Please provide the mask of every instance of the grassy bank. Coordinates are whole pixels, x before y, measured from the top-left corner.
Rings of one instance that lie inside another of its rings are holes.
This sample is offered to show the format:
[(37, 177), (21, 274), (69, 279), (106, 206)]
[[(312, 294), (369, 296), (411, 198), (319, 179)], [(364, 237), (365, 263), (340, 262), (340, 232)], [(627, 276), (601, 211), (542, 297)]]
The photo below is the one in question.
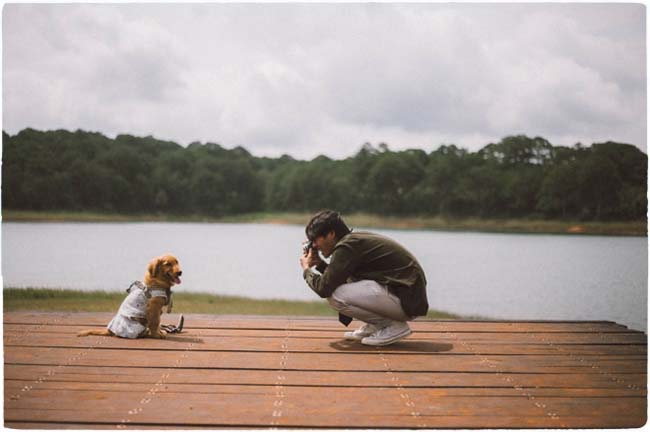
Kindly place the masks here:
[[(198, 293), (179, 293), (174, 295), (174, 313), (227, 314), (260, 315), (333, 316), (337, 315), (324, 300), (316, 301), (258, 300), (241, 297), (222, 296)], [(17, 288), (5, 288), (3, 292), (4, 312), (25, 310), (36, 311), (97, 312), (116, 312), (124, 298), (124, 294), (119, 292), (93, 291), (89, 292), (59, 289)], [(430, 311), (427, 317), (434, 318), (448, 319), (460, 318), (459, 316), (437, 311)]]
[[(478, 218), (450, 219), (439, 217), (399, 217), (381, 216), (357, 213), (343, 216), (350, 227), (435, 230), (442, 231), (465, 231), (511, 233), (589, 234), (594, 235), (620, 235), (647, 236), (647, 221), (623, 221), (593, 222), (553, 220), (505, 219), (482, 219)], [(82, 212), (39, 212), (4, 210), (2, 216), (4, 221), (85, 222), (202, 222), (291, 224), (304, 226), (312, 215), (305, 213), (256, 213), (224, 217), (210, 217), (195, 215), (180, 216), (149, 214), (132, 215)]]

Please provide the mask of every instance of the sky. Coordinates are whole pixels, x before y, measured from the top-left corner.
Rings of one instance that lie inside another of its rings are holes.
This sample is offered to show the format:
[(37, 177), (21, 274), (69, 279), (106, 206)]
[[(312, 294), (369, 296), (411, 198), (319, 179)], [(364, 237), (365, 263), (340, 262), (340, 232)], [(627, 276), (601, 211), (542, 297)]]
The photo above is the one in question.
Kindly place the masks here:
[(193, 142), (215, 142), (227, 148), (242, 146), (256, 156), (280, 157), (283, 153), (302, 160), (322, 155), (337, 159), (353, 156), (364, 143), (386, 143), (392, 151), (418, 147), (428, 152), (448, 143), (474, 151), (510, 135), (542, 136), (555, 145), (571, 146), (611, 140), (632, 144), (647, 152), (646, 21), (644, 4), (604, 3), (487, 4), (475, 3), (215, 3), (21, 4), (4, 4), (2, 20), (2, 129), (12, 135), (27, 127), (43, 130), (62, 129), (100, 132), (112, 138), (119, 134), (150, 136), (187, 145)]

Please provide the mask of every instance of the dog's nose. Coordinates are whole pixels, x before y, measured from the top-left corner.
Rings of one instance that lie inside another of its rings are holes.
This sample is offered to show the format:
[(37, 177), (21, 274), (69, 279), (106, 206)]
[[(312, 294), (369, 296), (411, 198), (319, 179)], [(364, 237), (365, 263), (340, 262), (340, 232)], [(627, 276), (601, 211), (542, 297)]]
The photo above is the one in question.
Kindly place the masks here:
[(183, 272), (182, 271), (178, 271), (180, 272), (177, 272), (177, 276), (181, 276)]

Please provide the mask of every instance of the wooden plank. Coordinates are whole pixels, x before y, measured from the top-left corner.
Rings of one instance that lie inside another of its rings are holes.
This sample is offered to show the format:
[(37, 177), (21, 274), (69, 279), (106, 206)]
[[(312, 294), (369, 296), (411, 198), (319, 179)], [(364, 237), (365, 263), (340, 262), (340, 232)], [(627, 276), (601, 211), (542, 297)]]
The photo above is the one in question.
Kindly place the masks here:
[[(345, 406), (336, 411), (348, 410), (373, 415), (381, 415), (386, 408), (400, 412), (410, 406), (403, 403), (405, 399), (414, 401), (422, 414), (470, 415), (511, 414), (534, 415), (541, 408), (562, 417), (573, 415), (615, 415), (622, 406), (644, 408), (645, 396), (635, 396), (593, 397), (589, 395), (559, 394), (548, 396), (528, 390), (525, 395), (521, 392), (504, 390), (493, 394), (486, 390), (481, 394), (473, 394), (476, 390), (463, 394), (459, 389), (447, 390), (376, 388), (369, 394), (368, 389), (356, 388), (339, 388), (335, 390), (306, 387), (286, 387), (281, 392), (285, 407), (320, 408), (325, 412), (330, 408), (324, 403), (335, 393), (337, 399), (345, 401)], [(149, 408), (149, 404), (167, 401), (177, 408), (185, 406), (190, 407), (199, 405), (204, 401), (218, 401), (226, 405), (241, 397), (240, 403), (266, 403), (277, 399), (279, 391), (271, 387), (245, 386), (219, 386), (210, 391), (205, 390), (180, 392), (162, 388), (154, 393), (145, 387), (141, 392), (122, 390), (104, 390), (100, 389), (85, 391), (62, 389), (45, 389), (33, 390), (33, 397), (6, 401), (6, 409), (11, 410), (14, 406), (39, 410), (81, 410), (104, 409), (108, 411), (119, 409), (129, 410), (140, 407)], [(389, 403), (362, 407), (374, 396)], [(546, 407), (537, 406), (529, 400), (531, 396)], [(590, 412), (595, 406), (599, 409), (598, 413)], [(502, 398), (508, 402), (503, 404)]]
[[(472, 397), (438, 397), (409, 390), (407, 399), (399, 389), (375, 389), (371, 395), (364, 389), (341, 389), (335, 393), (312, 388), (307, 393), (303, 389), (283, 388), (281, 392), (273, 391), (261, 392), (252, 390), (242, 393), (222, 393), (208, 399), (202, 395), (188, 394), (181, 398), (176, 394), (162, 392), (139, 401), (125, 394), (119, 405), (103, 393), (97, 392), (92, 397), (71, 392), (41, 392), (18, 409), (5, 408), (5, 418), (10, 421), (27, 420), (24, 416), (30, 416), (30, 421), (58, 420), (73, 413), (85, 421), (110, 422), (117, 418), (148, 424), (233, 424), (258, 426), (270, 423), (275, 416), (278, 425), (311, 427), (355, 425), (386, 427), (398, 418), (408, 426), (420, 425), (438, 427), (437, 417), (456, 417), (455, 427), (464, 427), (463, 419), (476, 418), (517, 416), (521, 419), (544, 421), (537, 424), (549, 425), (547, 417), (556, 417), (560, 427), (576, 427), (568, 423), (572, 417), (582, 418), (587, 417), (597, 418), (606, 426), (611, 426), (610, 419), (629, 412), (628, 427), (640, 426), (637, 419), (643, 419), (646, 409), (646, 398), (536, 398), (537, 405), (527, 398), (522, 396), (502, 398)], [(370, 403), (379, 399), (382, 403)], [(281, 406), (275, 403), (282, 400)], [(164, 409), (171, 406), (175, 409)]]
[[(458, 343), (439, 343), (414, 337), (410, 337), (399, 344), (385, 348), (384, 351), (426, 355), (433, 353), (442, 355), (449, 354), (466, 354), (503, 355), (520, 354), (541, 355), (558, 354), (558, 352), (569, 352), (574, 355), (585, 356), (633, 355), (647, 355), (647, 345), (642, 344), (612, 345), (608, 344), (580, 345), (565, 344), (560, 347), (550, 343), (537, 342), (513, 344), (503, 343)], [(294, 337), (287, 343), (284, 338), (261, 338), (257, 337), (237, 338), (215, 338), (201, 338), (201, 342), (193, 350), (198, 351), (239, 351), (272, 352), (284, 351), (283, 345), (288, 345), (288, 352), (319, 352), (328, 353), (341, 352), (354, 353), (375, 352), (376, 348), (366, 346), (358, 342), (345, 341), (337, 338), (322, 339)], [(5, 346), (20, 347), (33, 347), (44, 346), (62, 348), (80, 348), (88, 346), (88, 340), (71, 335), (55, 338), (51, 335), (35, 334), (27, 338), (12, 338), (11, 333), (5, 335)], [(186, 336), (170, 336), (168, 340), (123, 341), (118, 338), (107, 338), (98, 349), (172, 350), (177, 349), (174, 342), (199, 337), (190, 333)]]
[[(585, 397), (598, 398), (627, 397), (643, 397), (647, 395), (646, 389), (638, 388), (568, 388), (564, 387), (552, 388), (536, 388), (532, 387), (526, 389), (510, 387), (437, 387), (432, 384), (425, 389), (428, 396), (435, 397), (461, 396), (504, 397), (522, 396), (523, 392), (534, 397)], [(107, 381), (103, 382), (71, 381), (44, 381), (38, 383), (38, 392), (53, 391), (78, 391), (81, 397), (89, 392), (110, 392), (143, 394), (149, 392), (153, 388), (151, 382), (136, 383)], [(181, 398), (187, 394), (212, 396), (222, 394), (238, 394), (254, 388), (267, 389), (272, 386), (275, 390), (276, 384), (270, 384), (266, 386), (239, 384), (175, 383), (166, 382), (156, 388), (167, 393), (178, 393)], [(15, 394), (19, 394), (23, 388), (35, 385), (33, 380), (5, 380), (5, 398), (9, 398)], [(358, 386), (366, 389), (387, 388), (394, 388), (396, 383), (392, 382), (382, 386), (373, 385), (369, 383), (363, 386)], [(283, 382), (283, 387), (301, 388), (308, 394), (312, 386), (290, 385)], [(407, 387), (402, 385), (402, 389), (415, 389), (408, 394), (417, 394), (422, 388)], [(341, 388), (346, 388), (351, 386), (339, 386), (331, 390), (337, 391)]]
[[(373, 429), (378, 428), (394, 428), (396, 424), (405, 425), (399, 429), (415, 429), (419, 428), (430, 429), (436, 428), (445, 429), (478, 429), (567, 428), (637, 428), (644, 425), (645, 421), (616, 416), (605, 419), (598, 417), (575, 417), (556, 419), (541, 415), (532, 417), (510, 416), (488, 416), (466, 417), (440, 416), (387, 416), (379, 418), (369, 418), (363, 417), (350, 419), (335, 417), (328, 421), (328, 427), (351, 429), (350, 424), (354, 424), (355, 428)], [(282, 418), (256, 424), (249, 422), (218, 423), (214, 421), (192, 425), (176, 423), (153, 425), (134, 420), (129, 423), (117, 423), (110, 421), (103, 423), (96, 421), (93, 413), (78, 413), (74, 411), (67, 413), (67, 417), (83, 416), (89, 419), (88, 423), (68, 423), (63, 415), (64, 420), (57, 420), (52, 418), (39, 422), (4, 421), (7, 427), (24, 428), (33, 429), (35, 424), (40, 429), (77, 429), (77, 425), (82, 425), (81, 429), (133, 429), (137, 430), (148, 429), (218, 429), (222, 428), (235, 429), (269, 428), (269, 423), (274, 428), (283, 427), (312, 428), (317, 426), (301, 424), (288, 425)], [(315, 423), (315, 419), (309, 419), (306, 423)], [(245, 412), (243, 418), (247, 417)]]
[[(636, 344), (647, 345), (647, 337), (644, 333), (632, 332), (611, 334), (605, 333), (553, 333), (535, 332), (499, 333), (491, 332), (479, 333), (465, 332), (461, 333), (427, 332), (420, 331), (413, 334), (406, 340), (420, 340), (447, 343), (455, 341), (459, 342), (524, 344), (533, 343), (551, 343), (556, 345), (571, 344), (624, 345)], [(187, 328), (179, 337), (197, 337), (207, 341), (217, 338), (227, 340), (232, 338), (243, 339), (283, 339), (287, 337), (291, 339), (342, 339), (343, 331), (330, 332), (326, 331), (281, 330), (200, 329)], [(79, 331), (91, 328), (90, 326), (27, 326), (8, 324), (5, 328), (5, 342), (16, 342), (25, 341), (40, 335), (61, 338), (70, 338), (75, 336)], [(138, 340), (135, 345), (147, 344), (149, 340)]]
[[(604, 389), (636, 387), (645, 389), (647, 374), (621, 374), (617, 376), (602, 374), (516, 374), (437, 372), (406, 372), (392, 371), (390, 375), (386, 371), (364, 372), (334, 371), (296, 371), (282, 370), (285, 385), (336, 387), (341, 386), (393, 386), (397, 383), (403, 387), (509, 387), (518, 386), (524, 388), (585, 388)], [(109, 368), (89, 366), (68, 366), (54, 370), (53, 366), (5, 365), (5, 380), (80, 382), (96, 383), (109, 382), (144, 383), (156, 382), (167, 369), (122, 367), (118, 368)], [(273, 385), (277, 384), (278, 370), (247, 370), (243, 373), (236, 369), (175, 369), (165, 382), (173, 384), (234, 384)]]
[[(370, 395), (367, 389), (351, 388), (340, 388), (333, 392), (329, 389), (297, 387), (283, 387), (281, 391), (285, 406), (294, 405), (306, 409), (312, 408), (327, 411), (328, 407), (323, 402), (336, 395), (337, 400), (345, 401), (345, 406), (339, 407), (337, 411), (364, 412), (369, 415), (381, 415), (387, 409), (399, 412), (405, 409), (401, 395), (408, 395), (408, 399), (417, 401), (419, 410), (424, 414), (468, 415), (511, 414), (518, 412), (523, 415), (534, 414), (540, 408), (531, 403), (523, 394), (501, 395), (497, 398), (475, 397), (474, 395), (441, 397), (427, 389), (413, 389), (375, 388)], [(238, 404), (272, 406), (272, 401), (278, 397), (278, 389), (271, 387), (247, 386), (229, 386), (213, 393), (193, 392), (180, 394), (163, 389), (154, 393), (146, 391), (140, 392), (122, 391), (117, 396), (111, 391), (32, 390), (31, 398), (6, 401), (6, 408), (10, 410), (15, 405), (36, 410), (85, 410), (102, 409), (108, 412), (122, 409), (126, 411), (146, 405), (163, 401), (175, 404), (175, 408), (197, 406), (203, 403), (231, 405), (235, 399), (239, 399)], [(598, 398), (553, 396), (535, 398), (560, 416), (573, 415), (615, 415), (622, 405), (643, 407), (646, 403), (643, 397)], [(389, 403), (363, 406), (369, 399), (376, 398)], [(600, 410), (597, 414), (589, 411), (596, 405)], [(508, 402), (504, 404), (500, 397), (506, 397)]]
[[(114, 429), (115, 425), (111, 425), (92, 423), (85, 423), (63, 422), (59, 423), (45, 422), (22, 421), (10, 422), (5, 421), (4, 426), (8, 428), (18, 429), (47, 430), (99, 430)], [(119, 429), (148, 430), (176, 430), (180, 428), (178, 426), (162, 425), (138, 425), (134, 426), (120, 425)], [(183, 425), (182, 429), (205, 429), (201, 426), (191, 426)], [(237, 428), (229, 428), (233, 429)]]
[[(473, 332), (527, 332), (531, 331), (544, 332), (601, 332), (614, 333), (635, 331), (614, 322), (602, 321), (526, 321), (509, 322), (499, 321), (469, 321), (417, 319), (410, 324), (415, 331)], [(216, 316), (207, 316), (196, 314), (185, 314), (186, 322), (188, 329), (210, 328), (215, 329), (249, 329), (253, 330), (268, 329), (276, 329), (283, 330), (288, 327), (295, 330), (310, 330), (345, 331), (344, 327), (340, 325), (335, 317), (327, 318), (286, 317), (280, 318), (272, 317), (258, 318), (242, 317), (235, 319), (231, 316), (226, 315)], [(62, 326), (71, 325), (105, 326), (112, 317), (113, 313), (89, 314), (80, 314), (60, 313), (56, 314), (38, 313), (18, 313), (4, 318), (5, 324), (48, 325), (55, 323)], [(178, 318), (178, 314), (163, 315), (163, 322), (175, 323)], [(350, 327), (354, 328), (360, 323), (353, 323)]]
[[(382, 351), (376, 348), (376, 353), (363, 357), (363, 361), (359, 361), (358, 354), (340, 353), (335, 354), (315, 353), (291, 353), (281, 365), (280, 353), (200, 352), (181, 349), (174, 351), (158, 351), (141, 356), (125, 355), (124, 350), (112, 349), (77, 349), (42, 347), (22, 347), (18, 352), (11, 350), (5, 353), (5, 362), (11, 364), (65, 364), (90, 365), (99, 364), (105, 367), (121, 367), (125, 366), (148, 367), (164, 367), (250, 369), (342, 370), (360, 371), (367, 370), (383, 370), (387, 369), (386, 362), (377, 354)], [(425, 371), (484, 371), (492, 369), (505, 372), (598, 373), (603, 370), (613, 373), (645, 373), (646, 369), (642, 356), (600, 356), (589, 362), (564, 355), (531, 356), (527, 355), (493, 355), (488, 357), (457, 355), (451, 354), (443, 356), (424, 356), (388, 353), (383, 354), (390, 362), (390, 368), (394, 370)]]
[[(599, 343), (620, 343), (621, 337), (625, 342), (638, 343), (647, 343), (647, 336), (643, 333), (634, 331), (604, 332), (558, 332), (535, 331), (517, 332), (458, 332), (414, 330), (413, 337), (421, 339), (469, 340), (486, 341), (495, 340), (513, 342), (543, 340), (572, 343), (590, 342)], [(304, 329), (250, 329), (228, 328), (224, 329), (208, 328), (193, 328), (186, 325), (184, 333), (202, 337), (251, 337), (282, 338), (286, 336), (304, 338), (342, 338), (345, 329), (330, 330)], [(40, 334), (48, 335), (69, 336), (76, 335), (79, 331), (91, 328), (101, 328), (105, 326), (90, 326), (76, 325), (72, 326), (5, 324), (6, 337), (22, 338)]]

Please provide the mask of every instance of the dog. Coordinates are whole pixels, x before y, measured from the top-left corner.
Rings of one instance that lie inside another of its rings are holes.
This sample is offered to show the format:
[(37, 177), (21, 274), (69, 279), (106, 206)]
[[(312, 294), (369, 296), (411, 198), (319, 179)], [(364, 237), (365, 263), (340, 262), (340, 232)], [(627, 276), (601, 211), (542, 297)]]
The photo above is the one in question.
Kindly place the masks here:
[[(127, 290), (128, 295), (122, 303), (117, 313), (104, 330), (88, 330), (80, 332), (77, 336), (97, 335), (102, 336), (115, 336), (132, 339), (141, 337), (162, 338), (167, 336), (161, 331), (160, 318), (163, 311), (163, 306), (167, 305), (167, 313), (171, 312), (172, 302), (172, 286), (180, 284), (182, 272), (178, 259), (170, 254), (165, 254), (150, 261), (144, 276), (144, 284), (139, 281), (134, 281)], [(177, 329), (172, 326), (161, 326), (169, 332), (179, 332), (182, 327), (182, 316)]]

